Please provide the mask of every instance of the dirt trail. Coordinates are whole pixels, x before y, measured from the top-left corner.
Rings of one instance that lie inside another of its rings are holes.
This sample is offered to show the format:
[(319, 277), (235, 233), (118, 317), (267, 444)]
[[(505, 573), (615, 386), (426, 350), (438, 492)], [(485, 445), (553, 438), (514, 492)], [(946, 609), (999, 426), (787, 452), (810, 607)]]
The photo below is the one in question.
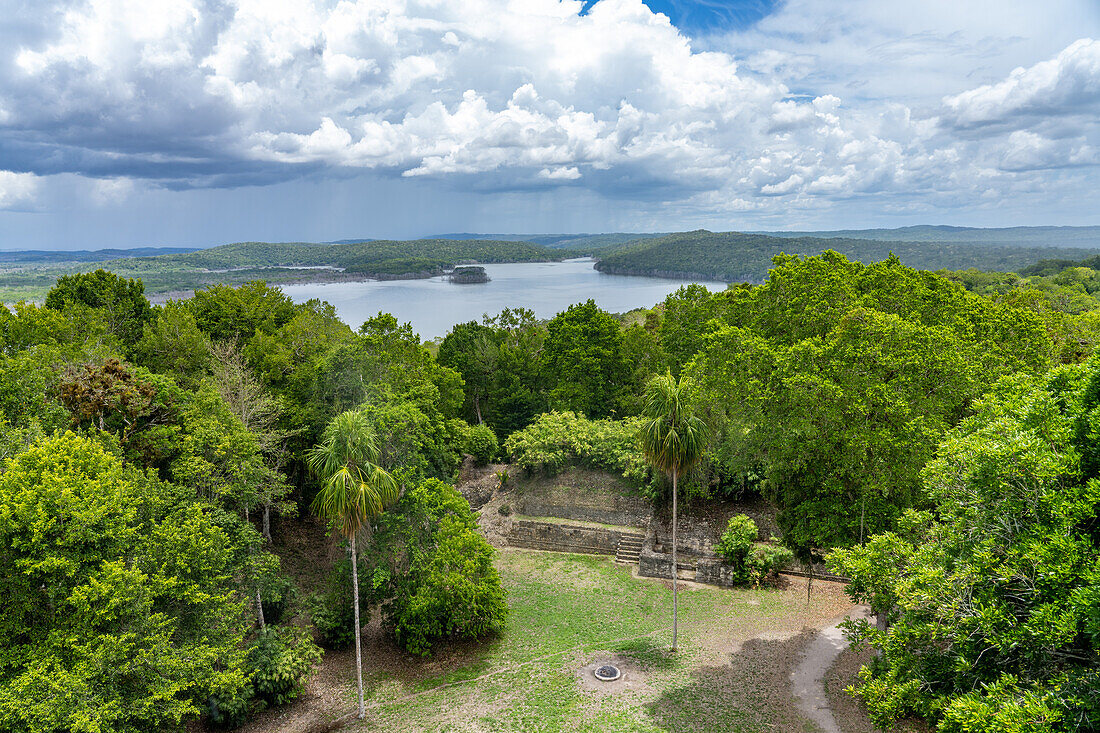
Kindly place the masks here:
[(836, 721), (825, 690), (824, 677), (839, 655), (848, 645), (839, 624), (847, 618), (866, 618), (868, 614), (866, 607), (861, 607), (836, 619), (827, 627), (819, 631), (807, 647), (801, 660), (791, 675), (792, 693), (799, 711), (826, 733), (843, 733)]

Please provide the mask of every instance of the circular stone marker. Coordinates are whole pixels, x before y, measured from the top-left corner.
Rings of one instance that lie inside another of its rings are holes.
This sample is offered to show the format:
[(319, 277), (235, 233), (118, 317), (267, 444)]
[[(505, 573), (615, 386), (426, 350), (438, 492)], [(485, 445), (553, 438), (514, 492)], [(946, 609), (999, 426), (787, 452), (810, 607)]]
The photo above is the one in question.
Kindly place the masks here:
[(598, 680), (608, 682), (618, 680), (621, 676), (621, 671), (613, 665), (608, 664), (601, 666), (594, 671), (594, 675)]

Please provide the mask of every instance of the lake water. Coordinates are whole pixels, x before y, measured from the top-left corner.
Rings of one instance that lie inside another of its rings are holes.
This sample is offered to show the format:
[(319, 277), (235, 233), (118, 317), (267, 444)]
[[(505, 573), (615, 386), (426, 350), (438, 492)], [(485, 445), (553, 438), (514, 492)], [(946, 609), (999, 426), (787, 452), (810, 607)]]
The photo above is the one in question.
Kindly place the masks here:
[[(603, 274), (593, 269), (593, 260), (587, 258), (554, 263), (484, 264), (491, 282), (480, 284), (452, 284), (444, 277), (416, 280), (349, 282), (283, 285), (282, 290), (297, 303), (316, 298), (332, 303), (343, 321), (355, 328), (380, 311), (392, 313), (402, 322), (410, 322), (424, 340), (443, 336), (456, 324), (473, 320), (480, 321), (484, 314), (495, 315), (505, 308), (525, 307), (531, 309), (538, 318), (550, 318), (571, 305), (591, 298), (602, 308), (610, 312), (624, 312), (640, 307), (651, 307), (689, 281)], [(725, 283), (703, 282), (711, 290), (725, 289)]]

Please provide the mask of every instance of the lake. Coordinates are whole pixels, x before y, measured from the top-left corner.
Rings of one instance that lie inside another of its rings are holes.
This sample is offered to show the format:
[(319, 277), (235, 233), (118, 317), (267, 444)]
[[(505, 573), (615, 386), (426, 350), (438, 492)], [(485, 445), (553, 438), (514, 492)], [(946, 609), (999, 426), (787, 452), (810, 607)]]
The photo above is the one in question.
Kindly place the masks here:
[[(602, 274), (593, 268), (593, 260), (586, 258), (554, 263), (483, 264), (491, 282), (478, 284), (452, 284), (443, 276), (428, 279), (298, 284), (281, 286), (282, 290), (297, 303), (316, 298), (332, 303), (342, 320), (355, 328), (380, 311), (392, 313), (402, 322), (409, 322), (425, 341), (443, 336), (456, 324), (473, 320), (480, 321), (484, 314), (495, 315), (505, 308), (525, 307), (532, 310), (538, 318), (550, 318), (571, 305), (591, 298), (602, 308), (610, 312), (624, 312), (640, 307), (651, 307), (689, 281), (658, 278)], [(711, 290), (725, 289), (726, 283), (702, 282)]]

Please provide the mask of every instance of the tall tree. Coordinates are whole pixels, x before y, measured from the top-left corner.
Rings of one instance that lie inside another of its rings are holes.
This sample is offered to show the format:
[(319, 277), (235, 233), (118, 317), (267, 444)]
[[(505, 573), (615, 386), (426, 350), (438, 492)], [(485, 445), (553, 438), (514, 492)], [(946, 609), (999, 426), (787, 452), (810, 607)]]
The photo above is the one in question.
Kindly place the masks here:
[(706, 446), (707, 432), (705, 423), (694, 415), (688, 399), (691, 385), (687, 379), (677, 380), (670, 372), (653, 378), (647, 386), (644, 412), (645, 420), (639, 431), (639, 437), (648, 460), (657, 469), (670, 475), (672, 479), (672, 541), (673, 625), (672, 650), (677, 649), (677, 500), (679, 476), (699, 459)]
[(397, 500), (400, 492), (393, 478), (379, 466), (380, 456), (378, 442), (366, 416), (359, 411), (347, 411), (335, 417), (325, 430), (321, 443), (309, 452), (310, 467), (323, 482), (323, 487), (313, 501), (312, 508), (316, 514), (338, 528), (349, 541), (350, 547), (353, 591), (358, 700), (358, 717), (363, 718), (365, 714), (362, 677), (361, 640), (356, 543), (356, 535), (370, 520), (383, 512), (386, 506)]
[[(211, 348), (213, 356), (213, 379), (217, 390), (229, 408), (255, 437), (257, 444), (275, 471), (279, 470), (289, 432), (279, 428), (278, 424), (282, 411), (282, 405), (259, 380), (241, 355), (235, 339), (214, 344)], [(272, 493), (266, 493), (260, 497), (263, 508), (262, 530), (265, 538), (270, 541), (270, 513), (276, 498)]]
[(140, 279), (127, 279), (105, 270), (99, 269), (90, 273), (80, 273), (59, 278), (56, 285), (48, 292), (45, 307), (61, 311), (72, 305), (82, 305), (102, 311), (105, 315), (109, 331), (116, 336), (128, 347), (132, 347), (142, 336), (144, 324), (153, 318), (152, 309), (144, 294), (144, 285)]
[(619, 409), (622, 393), (630, 375), (629, 366), (624, 358), (621, 329), (617, 320), (590, 300), (571, 306), (549, 322), (545, 348), (545, 365), (551, 388), (550, 396), (553, 409), (579, 411), (592, 418), (608, 417)]

